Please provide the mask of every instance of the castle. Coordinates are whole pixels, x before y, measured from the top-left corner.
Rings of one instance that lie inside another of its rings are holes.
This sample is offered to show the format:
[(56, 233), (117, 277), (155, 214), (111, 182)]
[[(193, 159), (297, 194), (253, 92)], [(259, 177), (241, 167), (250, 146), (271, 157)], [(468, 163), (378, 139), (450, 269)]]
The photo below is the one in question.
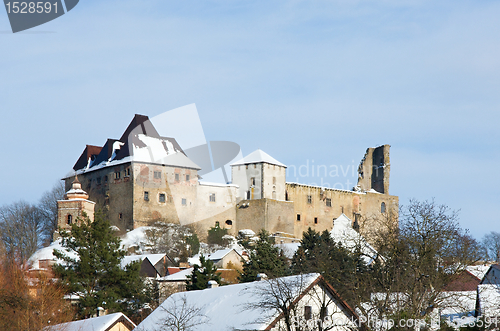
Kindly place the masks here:
[[(353, 220), (353, 226), (361, 219), (376, 218), (391, 211), (397, 213), (398, 207), (398, 196), (389, 195), (389, 176), (390, 172), (389, 145), (368, 149), (358, 169), (358, 185), (352, 190), (341, 190), (286, 182), (286, 166), (260, 149), (231, 164), (231, 184), (204, 183), (198, 174), (201, 168), (190, 159), (174, 138), (160, 136), (147, 116), (136, 115), (119, 140), (108, 139), (103, 147), (87, 145), (73, 168), (74, 172), (64, 178), (68, 197), (60, 202), (59, 223), (60, 227), (66, 227), (80, 214), (74, 214), (81, 207), (68, 205), (78, 203), (87, 205), (91, 201), (95, 202), (96, 210), (102, 210), (113, 225), (123, 232), (158, 221), (172, 222), (192, 226), (201, 238), (206, 237), (209, 228), (217, 225), (228, 230), (229, 234), (236, 235), (239, 230), (250, 229), (257, 232), (262, 228), (282, 238), (301, 238), (303, 231), (310, 227), (318, 231), (331, 230), (335, 219), (344, 214)], [(78, 179), (75, 185), (76, 174)]]

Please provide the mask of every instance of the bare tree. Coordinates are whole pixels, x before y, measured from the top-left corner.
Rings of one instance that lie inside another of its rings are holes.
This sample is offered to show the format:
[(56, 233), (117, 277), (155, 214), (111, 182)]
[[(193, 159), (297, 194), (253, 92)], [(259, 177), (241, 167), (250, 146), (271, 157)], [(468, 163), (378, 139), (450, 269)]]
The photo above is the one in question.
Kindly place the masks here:
[(252, 283), (243, 291), (250, 291), (255, 300), (252, 300), (244, 305), (243, 309), (248, 310), (256, 310), (261, 311), (261, 317), (253, 323), (259, 323), (268, 322), (271, 317), (277, 312), (283, 316), (284, 327), (278, 325), (278, 330), (292, 331), (301, 329), (294, 328), (294, 321), (300, 314), (298, 310), (298, 306), (295, 304), (298, 297), (307, 287), (305, 275), (299, 275), (287, 277), (268, 279), (257, 283)]
[(21, 261), (26, 261), (42, 244), (44, 240), (43, 232), (44, 228), (44, 224), (39, 209), (35, 206), (23, 201), (4, 206), (0, 208), (0, 237), (7, 254), (12, 257)]
[(204, 308), (188, 302), (186, 294), (178, 294), (180, 295), (175, 295), (169, 298), (165, 305), (160, 306), (160, 308), (164, 314), (164, 317), (159, 324), (159, 330), (170, 331), (188, 331), (193, 330), (200, 325), (209, 324), (210, 318), (203, 314)]
[(58, 181), (51, 190), (45, 192), (40, 199), (37, 206), (40, 212), (40, 215), (42, 219), (42, 223), (44, 224), (44, 234), (46, 238), (46, 241), (50, 243), (52, 240), (52, 236), (55, 230), (57, 230), (58, 224), (58, 210), (57, 201), (64, 199), (65, 189), (62, 181)]
[(497, 262), (500, 262), (500, 233), (498, 232), (492, 231), (484, 236), (482, 242), (484, 247), (486, 251), (487, 258), (491, 260), (493, 260)]

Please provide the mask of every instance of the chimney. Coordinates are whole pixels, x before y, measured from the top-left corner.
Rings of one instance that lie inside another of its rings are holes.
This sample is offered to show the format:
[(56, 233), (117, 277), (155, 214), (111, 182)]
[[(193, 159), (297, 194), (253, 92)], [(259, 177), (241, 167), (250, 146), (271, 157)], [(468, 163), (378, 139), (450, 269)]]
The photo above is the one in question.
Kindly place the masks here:
[(256, 280), (258, 281), (267, 280), (268, 278), (268, 276), (264, 273), (261, 273), (257, 274)]
[(215, 280), (212, 280), (208, 281), (207, 287), (208, 289), (215, 288), (219, 287), (219, 285)]

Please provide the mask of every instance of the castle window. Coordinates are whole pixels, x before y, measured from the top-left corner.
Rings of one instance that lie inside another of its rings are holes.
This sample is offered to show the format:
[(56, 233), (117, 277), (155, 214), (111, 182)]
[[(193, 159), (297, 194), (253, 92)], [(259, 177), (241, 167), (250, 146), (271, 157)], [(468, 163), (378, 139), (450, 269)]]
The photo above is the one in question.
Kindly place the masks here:
[(316, 216), (314, 219), (314, 224), (318, 224), (318, 219)]
[(211, 193), (209, 196), (209, 200), (210, 202), (214, 202), (216, 201), (215, 197), (215, 193)]
[(233, 222), (230, 220), (226, 220), (226, 221), (225, 223), (227, 228), (231, 229), (232, 227)]
[(252, 186), (256, 186), (255, 185), (256, 182), (255, 177), (251, 177), (250, 181), (250, 185)]
[(385, 213), (386, 211), (386, 206), (385, 202), (382, 202), (381, 205), (381, 213)]
[(276, 200), (276, 191), (273, 191), (272, 194), (272, 199)]
[(160, 193), (159, 196), (159, 201), (160, 203), (164, 203), (166, 200), (166, 195), (164, 193)]
[(144, 199), (145, 201), (149, 201), (149, 192), (148, 191), (144, 191)]
[(276, 177), (273, 177), (273, 185), (276, 185)]
[(121, 175), (119, 171), (114, 173), (114, 178), (117, 179), (115, 180), (120, 179)]
[(67, 222), (68, 226), (70, 224), (72, 224), (72, 215), (67, 215)]
[(327, 207), (331, 207), (332, 205), (331, 200), (332, 199), (328, 198), (326, 200), (326, 205)]
[(119, 215), (119, 220), (122, 220), (123, 219), (123, 215), (124, 214), (120, 213), (119, 213), (118, 217)]
[(178, 182), (179, 182), (180, 178), (179, 180), (179, 175), (177, 172), (175, 175), (175, 181)]
[(128, 169), (125, 169), (125, 177), (129, 177), (130, 175), (130, 168), (126, 168)]
[(301, 215), (299, 214), (297, 214), (296, 220), (299, 221), (301, 220)]
[(187, 205), (187, 202), (185, 198), (183, 198), (181, 202), (182, 202), (182, 205)]
[(312, 203), (312, 196), (311, 195), (307, 195), (307, 203), (310, 204)]
[(186, 181), (189, 181), (190, 179), (190, 175), (186, 175)]
[(106, 176), (108, 175), (104, 176), (104, 182), (107, 183), (108, 181), (108, 176)]
[(161, 179), (161, 171), (154, 171), (154, 179)]
[(248, 193), (246, 195), (246, 199), (249, 200), (250, 200), (250, 198), (251, 192), (249, 191), (245, 192)]

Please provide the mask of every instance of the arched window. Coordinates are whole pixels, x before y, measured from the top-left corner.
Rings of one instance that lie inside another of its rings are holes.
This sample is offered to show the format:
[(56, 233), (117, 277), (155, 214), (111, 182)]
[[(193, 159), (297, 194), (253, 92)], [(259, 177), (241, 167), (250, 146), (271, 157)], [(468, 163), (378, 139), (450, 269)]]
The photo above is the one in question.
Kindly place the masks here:
[(72, 223), (72, 215), (68, 214), (67, 217), (67, 223), (68, 225)]
[(233, 224), (232, 220), (227, 220), (225, 221), (226, 227), (227, 228), (231, 229)]
[(385, 213), (386, 211), (386, 206), (385, 202), (382, 202), (381, 205), (381, 213)]

